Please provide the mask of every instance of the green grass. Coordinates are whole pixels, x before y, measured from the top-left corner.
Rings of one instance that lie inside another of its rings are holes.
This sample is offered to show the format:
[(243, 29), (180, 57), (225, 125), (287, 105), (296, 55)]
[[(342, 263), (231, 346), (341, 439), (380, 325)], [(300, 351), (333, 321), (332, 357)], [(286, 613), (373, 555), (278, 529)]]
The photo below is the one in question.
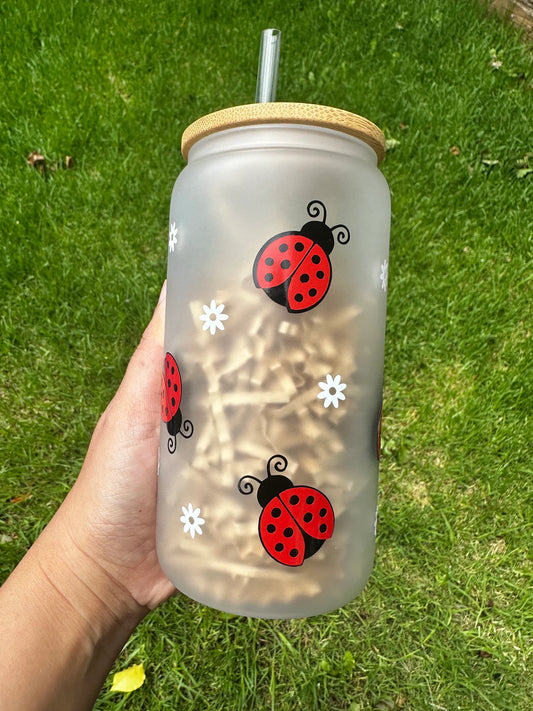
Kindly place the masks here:
[[(532, 491), (531, 283), (533, 212), (533, 52), (514, 29), (468, 0), (301, 1), (185, 0), (129, 3), (19, 0), (0, 8), (0, 288), (0, 531), (1, 575), (4, 579), (46, 523), (77, 475), (96, 420), (115, 390), (154, 305), (165, 274), (168, 206), (172, 184), (184, 164), (178, 149), (182, 130), (194, 119), (216, 108), (253, 101), (260, 30), (274, 25), (284, 32), (277, 99), (331, 104), (365, 115), (383, 128), (392, 147), (383, 165), (393, 201), (383, 437), (377, 555), (373, 576), (363, 595), (339, 612), (308, 620), (276, 622), (232, 618), (179, 597), (148, 617), (125, 647), (115, 669), (142, 662), (148, 674), (144, 686), (126, 697), (103, 689), (96, 709), (361, 710), (527, 711), (533, 698)], [(48, 166), (43, 176), (25, 163), (31, 150), (43, 152)], [(74, 168), (65, 169), (65, 156), (74, 158)]]

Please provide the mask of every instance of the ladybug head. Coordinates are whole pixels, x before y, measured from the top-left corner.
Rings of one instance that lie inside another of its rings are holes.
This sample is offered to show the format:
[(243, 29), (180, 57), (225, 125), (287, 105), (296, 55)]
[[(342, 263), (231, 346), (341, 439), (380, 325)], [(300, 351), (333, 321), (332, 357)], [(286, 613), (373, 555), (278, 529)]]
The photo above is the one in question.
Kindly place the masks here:
[(350, 238), (350, 234), (348, 228), (343, 225), (336, 225), (330, 228), (326, 223), (326, 209), (324, 204), (318, 200), (313, 200), (308, 204), (307, 209), (309, 216), (314, 217), (318, 217), (322, 210), (323, 214), (322, 220), (313, 220), (304, 224), (301, 229), (301, 233), (310, 238), (323, 249), (325, 253), (329, 255), (333, 248), (335, 239), (333, 234), (334, 230), (339, 230), (337, 237), (339, 243), (344, 244), (348, 242)]
[(238, 487), (241, 494), (250, 494), (253, 490), (253, 484), (247, 479), (252, 479), (259, 483), (257, 494), (257, 498), (259, 503), (263, 508), (276, 496), (283, 491), (293, 486), (291, 480), (284, 476), (271, 473), (271, 465), (278, 472), (284, 471), (288, 463), (287, 459), (282, 455), (275, 455), (269, 459), (267, 466), (267, 478), (262, 480), (250, 475), (244, 476), (239, 480)]

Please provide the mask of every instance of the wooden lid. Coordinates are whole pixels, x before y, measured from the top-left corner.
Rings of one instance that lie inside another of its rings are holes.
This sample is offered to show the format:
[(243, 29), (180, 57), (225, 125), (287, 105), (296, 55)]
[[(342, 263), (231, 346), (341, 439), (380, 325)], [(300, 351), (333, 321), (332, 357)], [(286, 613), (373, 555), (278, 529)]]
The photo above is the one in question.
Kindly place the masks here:
[(190, 147), (199, 140), (213, 133), (231, 128), (256, 124), (275, 123), (292, 123), (317, 126), (337, 130), (355, 137), (365, 142), (376, 152), (379, 165), (385, 154), (385, 137), (381, 130), (367, 119), (342, 109), (313, 104), (273, 102), (269, 103), (257, 103), (227, 108), (204, 116), (192, 123), (183, 133), (181, 147), (183, 158), (187, 160)]

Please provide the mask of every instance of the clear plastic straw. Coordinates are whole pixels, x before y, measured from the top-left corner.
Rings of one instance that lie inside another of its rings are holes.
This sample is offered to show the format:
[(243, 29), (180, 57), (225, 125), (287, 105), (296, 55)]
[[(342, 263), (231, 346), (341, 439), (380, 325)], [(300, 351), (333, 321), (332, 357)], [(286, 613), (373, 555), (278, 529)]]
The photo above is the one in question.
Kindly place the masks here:
[(255, 103), (275, 102), (279, 60), (281, 31), (276, 29), (267, 29), (262, 32), (256, 90)]

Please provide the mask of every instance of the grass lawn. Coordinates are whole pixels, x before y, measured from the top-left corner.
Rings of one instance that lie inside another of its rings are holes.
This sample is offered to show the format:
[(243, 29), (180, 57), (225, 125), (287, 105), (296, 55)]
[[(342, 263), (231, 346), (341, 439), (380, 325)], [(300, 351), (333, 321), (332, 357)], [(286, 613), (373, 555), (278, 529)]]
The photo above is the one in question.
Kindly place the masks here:
[[(382, 167), (391, 187), (393, 210), (391, 244), (384, 417), (376, 564), (371, 580), (361, 597), (334, 614), (305, 620), (279, 622), (232, 618), (179, 596), (149, 616), (124, 648), (114, 671), (143, 662), (147, 676), (144, 686), (129, 695), (110, 692), (111, 675), (97, 703), (96, 709), (283, 710), (528, 711), (533, 699), (532, 424), (533, 380), (531, 343), (533, 203), (533, 50), (512, 27), (470, 0), (225, 0), (140, 1), (18, 0), (0, 8), (0, 577), (4, 579), (45, 525), (75, 479), (97, 419), (114, 392), (157, 299), (166, 270), (168, 209), (172, 184), (184, 164), (178, 149), (183, 128), (201, 115), (226, 106), (253, 102), (260, 31), (271, 26), (283, 31), (277, 99), (335, 105), (366, 116), (385, 130), (390, 149)], [(42, 171), (26, 164), (32, 150), (47, 159)]]

